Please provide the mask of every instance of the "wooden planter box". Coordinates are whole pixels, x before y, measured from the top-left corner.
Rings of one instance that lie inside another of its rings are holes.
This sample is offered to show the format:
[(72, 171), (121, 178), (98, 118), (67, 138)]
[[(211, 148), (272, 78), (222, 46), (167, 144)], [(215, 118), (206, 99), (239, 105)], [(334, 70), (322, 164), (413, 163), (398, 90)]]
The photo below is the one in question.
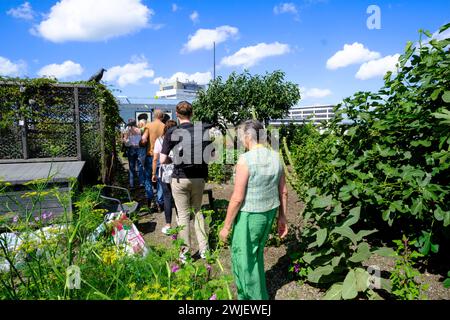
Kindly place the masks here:
[[(70, 221), (72, 213), (72, 200), (70, 196), (71, 191), (72, 179), (79, 180), (85, 163), (81, 161), (71, 161), (73, 162), (41, 163), (30, 163), (0, 164), (0, 180), (10, 183), (13, 190), (4, 194), (0, 195), (0, 229), (4, 229), (9, 224), (13, 222), (14, 217), (18, 216), (22, 221), (28, 217), (29, 221), (34, 221), (36, 217), (42, 218), (43, 214), (51, 215), (53, 219), (66, 215)], [(25, 184), (41, 179), (46, 179), (45, 187), (41, 194), (37, 193)], [(58, 200), (53, 191), (56, 187), (59, 193), (67, 198), (67, 202), (63, 204)], [(36, 198), (40, 198), (38, 202)]]

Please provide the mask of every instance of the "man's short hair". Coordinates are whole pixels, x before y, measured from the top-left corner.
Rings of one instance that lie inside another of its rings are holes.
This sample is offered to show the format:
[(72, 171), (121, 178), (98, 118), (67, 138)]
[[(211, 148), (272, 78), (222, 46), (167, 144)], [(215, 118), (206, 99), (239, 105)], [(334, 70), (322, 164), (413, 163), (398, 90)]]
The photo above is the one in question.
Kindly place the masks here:
[(176, 111), (181, 117), (189, 119), (192, 117), (193, 113), (193, 109), (192, 104), (186, 101), (183, 101), (179, 103), (178, 104), (176, 107)]
[(138, 117), (138, 121), (143, 120), (148, 121), (148, 114), (144, 113), (140, 114)]
[(164, 114), (164, 116), (162, 121), (164, 124), (168, 124), (167, 123), (171, 118), (168, 114)]
[(154, 114), (155, 119), (163, 120), (164, 116), (164, 113), (160, 110), (156, 110), (155, 109)]

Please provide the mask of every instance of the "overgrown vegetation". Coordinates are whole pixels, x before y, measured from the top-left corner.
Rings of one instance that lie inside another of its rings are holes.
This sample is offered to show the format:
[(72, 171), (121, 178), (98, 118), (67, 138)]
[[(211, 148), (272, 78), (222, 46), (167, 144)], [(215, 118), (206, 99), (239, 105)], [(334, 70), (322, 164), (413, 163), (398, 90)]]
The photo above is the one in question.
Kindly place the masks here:
[[(231, 281), (230, 277), (223, 276), (220, 262), (212, 256), (205, 262), (188, 260), (186, 264), (179, 263), (178, 256), (182, 241), (173, 234), (173, 248), (149, 248), (149, 253), (144, 258), (140, 255), (132, 256), (127, 255), (122, 246), (118, 246), (111, 241), (110, 233), (106, 232), (95, 241), (91, 238), (96, 228), (103, 222), (104, 210), (98, 209), (101, 187), (92, 187), (77, 196), (76, 210), (71, 220), (66, 214), (59, 218), (46, 215), (45, 219), (36, 220), (32, 214), (18, 217), (13, 224), (8, 224), (8, 232), (0, 235), (0, 299), (112, 299), (116, 300), (127, 299), (163, 300), (170, 299), (233, 299), (228, 285)], [(67, 285), (67, 271), (72, 266), (77, 266), (80, 271), (80, 288), (71, 290)], [(40, 190), (46, 190), (46, 181), (38, 181), (31, 184), (32, 190), (29, 196), (35, 197), (38, 204), (42, 195)], [(3, 193), (9, 188), (3, 183), (0, 189)]]
[[(384, 87), (377, 92), (358, 92), (336, 108), (336, 119), (318, 128), (308, 124), (295, 132), (286, 127), (283, 133), (289, 137), (289, 146), (285, 138), (284, 156), (291, 168), (288, 179), (306, 204), (304, 217), (305, 227), (302, 235), (300, 251), (293, 253), (293, 271), (309, 282), (328, 289), (327, 298), (352, 299), (358, 297), (379, 298), (378, 294), (367, 286), (367, 272), (363, 266), (364, 262), (375, 253), (392, 257), (392, 251), (382, 247), (404, 236), (410, 240), (408, 250), (413, 246), (421, 253), (407, 253), (408, 257), (424, 263), (436, 253), (444, 257), (449, 254), (450, 216), (450, 188), (448, 184), (450, 172), (450, 39), (434, 40), (429, 32), (420, 30), (420, 41), (416, 44), (409, 42), (399, 61), (397, 73), (386, 74)], [(415, 286), (413, 264), (407, 259), (398, 263), (393, 278), (394, 294), (401, 298), (413, 299), (422, 296)], [(448, 24), (440, 29), (441, 34), (450, 28)], [(401, 269), (407, 270), (403, 277), (397, 272)]]

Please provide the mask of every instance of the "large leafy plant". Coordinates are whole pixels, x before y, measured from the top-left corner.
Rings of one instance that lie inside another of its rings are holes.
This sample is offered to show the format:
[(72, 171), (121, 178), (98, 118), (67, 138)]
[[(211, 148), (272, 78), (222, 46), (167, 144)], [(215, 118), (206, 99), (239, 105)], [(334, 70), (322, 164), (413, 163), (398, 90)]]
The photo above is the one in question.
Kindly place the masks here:
[[(309, 282), (326, 284), (328, 298), (356, 298), (358, 292), (374, 297), (374, 293), (364, 285), (366, 276), (362, 264), (377, 248), (373, 245), (400, 238), (405, 234), (411, 239), (417, 239), (416, 244), (422, 255), (440, 251), (443, 255), (448, 248), (450, 217), (450, 189), (448, 183), (450, 172), (450, 39), (444, 39), (443, 32), (450, 28), (448, 24), (441, 28), (437, 37), (433, 38), (429, 32), (420, 31), (420, 41), (415, 44), (409, 41), (404, 54), (400, 57), (396, 73), (390, 72), (385, 76), (385, 86), (377, 92), (358, 92), (336, 108), (336, 118), (322, 129), (321, 135), (313, 127), (308, 135), (301, 129), (293, 145), (284, 147), (284, 155), (293, 170), (289, 172), (290, 181), (306, 204), (305, 225), (302, 242), (303, 247), (297, 255), (298, 273), (306, 275)], [(370, 236), (378, 229), (377, 240)]]

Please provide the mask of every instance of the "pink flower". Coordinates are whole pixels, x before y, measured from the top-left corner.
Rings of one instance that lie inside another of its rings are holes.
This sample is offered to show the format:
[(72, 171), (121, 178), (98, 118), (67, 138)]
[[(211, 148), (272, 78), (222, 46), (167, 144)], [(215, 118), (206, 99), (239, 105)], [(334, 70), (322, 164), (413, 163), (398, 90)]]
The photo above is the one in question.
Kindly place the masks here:
[(213, 294), (209, 300), (217, 300), (217, 295), (215, 294)]
[(180, 269), (181, 268), (177, 265), (174, 265), (171, 270), (173, 274), (174, 273), (175, 273), (179, 271)]
[(212, 269), (212, 266), (208, 264), (206, 267), (206, 268), (210, 273)]
[(14, 215), (13, 222), (13, 223), (17, 223), (19, 219), (20, 218), (16, 215), (15, 217)]

